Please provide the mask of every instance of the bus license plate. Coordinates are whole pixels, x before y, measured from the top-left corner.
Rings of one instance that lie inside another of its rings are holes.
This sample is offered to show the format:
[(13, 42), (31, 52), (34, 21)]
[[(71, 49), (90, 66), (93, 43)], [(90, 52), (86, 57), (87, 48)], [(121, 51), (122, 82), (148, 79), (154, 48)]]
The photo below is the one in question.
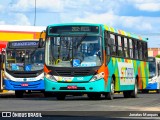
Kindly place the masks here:
[(21, 86), (25, 87), (29, 85), (25, 83), (23, 84), (21, 84)]
[(67, 89), (72, 89), (73, 90), (77, 89), (77, 86), (67, 86)]

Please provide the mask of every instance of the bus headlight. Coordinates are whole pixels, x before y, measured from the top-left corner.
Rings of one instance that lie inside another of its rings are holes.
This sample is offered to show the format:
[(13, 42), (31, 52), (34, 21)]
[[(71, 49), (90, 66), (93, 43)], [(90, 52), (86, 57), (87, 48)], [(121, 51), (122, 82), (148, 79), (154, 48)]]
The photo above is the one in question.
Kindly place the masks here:
[(94, 75), (90, 81), (91, 82), (98, 80), (102, 78), (104, 78), (104, 72), (101, 72), (101, 73)]
[(49, 80), (56, 82), (57, 82), (56, 78), (52, 75), (46, 74), (45, 73), (45, 77)]

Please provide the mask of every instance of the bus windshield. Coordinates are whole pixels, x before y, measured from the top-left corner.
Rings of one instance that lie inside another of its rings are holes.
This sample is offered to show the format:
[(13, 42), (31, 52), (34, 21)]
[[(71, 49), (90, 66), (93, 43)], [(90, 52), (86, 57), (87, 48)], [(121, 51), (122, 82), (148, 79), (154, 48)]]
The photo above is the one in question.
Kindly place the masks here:
[(33, 71), (42, 70), (44, 66), (44, 49), (32, 48), (30, 49), (7, 49), (6, 52), (6, 69), (10, 70), (11, 71)]
[(58, 36), (52, 37), (48, 37), (46, 41), (46, 64), (49, 65), (57, 67), (87, 67), (100, 66), (102, 63), (102, 54), (101, 41), (101, 37), (97, 36), (91, 36), (83, 35), (81, 36), (75, 36), (67, 37), (69, 36), (64, 36), (56, 37)]
[(149, 62), (149, 66), (150, 78), (154, 77), (156, 74), (156, 63), (154, 62)]

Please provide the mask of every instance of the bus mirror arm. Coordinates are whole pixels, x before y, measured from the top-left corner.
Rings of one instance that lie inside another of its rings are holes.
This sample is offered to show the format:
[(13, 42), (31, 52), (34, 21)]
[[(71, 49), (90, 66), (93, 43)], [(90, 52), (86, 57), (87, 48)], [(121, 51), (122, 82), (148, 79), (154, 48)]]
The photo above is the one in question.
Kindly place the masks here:
[(41, 48), (42, 48), (44, 44), (42, 36), (43, 33), (47, 33), (46, 32), (44, 29), (40, 34), (39, 42), (38, 47)]
[(39, 38), (39, 42), (38, 47), (41, 48), (43, 47), (44, 41), (43, 43), (43, 38)]

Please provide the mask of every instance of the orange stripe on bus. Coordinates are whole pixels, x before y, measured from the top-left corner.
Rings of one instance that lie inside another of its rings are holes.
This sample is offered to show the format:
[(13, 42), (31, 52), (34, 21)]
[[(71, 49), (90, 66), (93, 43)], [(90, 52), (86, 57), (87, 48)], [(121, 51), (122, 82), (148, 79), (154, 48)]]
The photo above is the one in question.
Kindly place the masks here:
[(47, 65), (44, 65), (44, 72), (46, 73), (48, 73), (52, 70), (47, 70), (49, 69), (45, 66)]
[(142, 40), (142, 37), (140, 36), (137, 37), (141, 40)]
[(142, 85), (141, 72), (140, 67), (138, 67), (138, 79), (139, 77), (138, 81), (138, 85), (140, 89), (142, 89)]

